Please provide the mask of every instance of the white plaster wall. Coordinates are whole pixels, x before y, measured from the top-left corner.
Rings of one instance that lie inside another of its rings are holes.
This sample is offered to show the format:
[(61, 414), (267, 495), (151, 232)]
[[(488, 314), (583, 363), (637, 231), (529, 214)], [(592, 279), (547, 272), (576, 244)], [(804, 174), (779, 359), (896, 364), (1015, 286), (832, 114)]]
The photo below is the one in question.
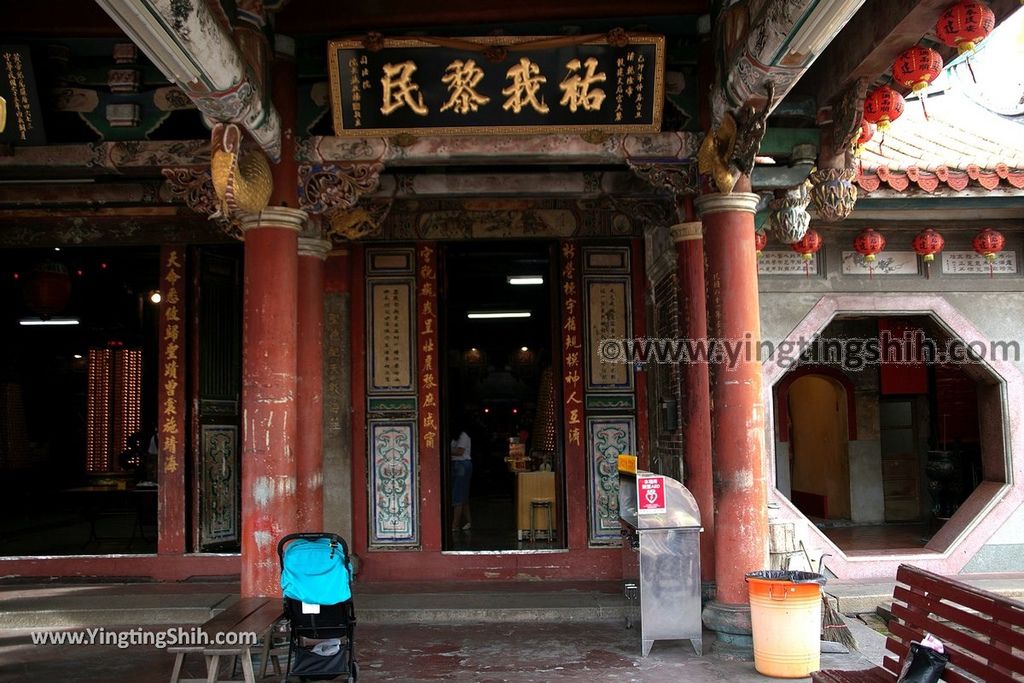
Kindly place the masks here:
[(1024, 544), (1024, 505), (1022, 505), (1009, 518), (1002, 526), (988, 541), (985, 545), (1001, 545)]
[(850, 472), (851, 517), (853, 522), (864, 523), (880, 523), (884, 521), (884, 503), (880, 441), (850, 441), (848, 445)]

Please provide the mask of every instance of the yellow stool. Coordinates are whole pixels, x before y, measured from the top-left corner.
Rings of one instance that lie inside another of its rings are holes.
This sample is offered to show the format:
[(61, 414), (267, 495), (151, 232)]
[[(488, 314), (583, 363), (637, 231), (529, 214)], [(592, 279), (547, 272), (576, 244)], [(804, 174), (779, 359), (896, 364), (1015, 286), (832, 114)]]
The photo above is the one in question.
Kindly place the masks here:
[(549, 542), (553, 540), (553, 500), (550, 498), (537, 498), (531, 499), (530, 510), (530, 534), (529, 538), (531, 542), (536, 542), (537, 538), (537, 533), (536, 514), (538, 510), (542, 510), (546, 512), (547, 524), (547, 539)]

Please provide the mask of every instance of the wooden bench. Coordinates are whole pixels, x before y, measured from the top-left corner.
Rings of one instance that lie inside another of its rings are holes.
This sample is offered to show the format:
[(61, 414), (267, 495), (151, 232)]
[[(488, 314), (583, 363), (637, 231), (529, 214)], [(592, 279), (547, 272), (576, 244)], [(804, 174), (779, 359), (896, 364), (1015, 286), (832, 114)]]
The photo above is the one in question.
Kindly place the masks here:
[[(238, 634), (257, 633), (261, 638), (261, 678), (265, 676), (268, 663), (271, 659), (272, 631), (275, 625), (283, 617), (283, 605), (281, 599), (255, 598), (243, 598), (203, 624), (200, 628), (205, 635), (205, 644), (191, 644), (168, 647), (167, 651), (176, 655), (170, 683), (214, 683), (218, 681), (221, 657), (230, 656), (234, 658), (231, 669), (232, 675), (238, 658), (240, 658), (244, 680), (248, 683), (256, 682), (251, 656), (252, 643), (241, 643), (230, 645), (216, 644), (228, 633)], [(180, 679), (184, 659), (187, 654), (203, 654), (206, 660), (207, 676), (203, 679)], [(273, 663), (276, 674), (281, 675), (280, 665), (275, 655)]]
[(857, 671), (823, 670), (811, 674), (811, 680), (823, 683), (891, 683), (897, 679), (911, 642), (920, 640), (929, 632), (943, 642), (949, 662), (941, 679), (949, 683), (964, 683), (981, 680), (987, 683), (1018, 683), (1024, 679), (1024, 604), (1002, 597), (909, 565), (900, 565), (897, 574), (897, 584), (894, 589), (892, 612), (883, 667)]

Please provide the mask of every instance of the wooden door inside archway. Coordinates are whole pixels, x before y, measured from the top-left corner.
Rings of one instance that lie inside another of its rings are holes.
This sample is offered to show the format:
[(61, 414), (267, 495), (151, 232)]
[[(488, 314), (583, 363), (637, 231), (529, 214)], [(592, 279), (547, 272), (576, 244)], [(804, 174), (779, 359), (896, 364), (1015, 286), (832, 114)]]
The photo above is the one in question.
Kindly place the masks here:
[(792, 502), (807, 515), (831, 519), (849, 519), (851, 514), (850, 505), (850, 482), (846, 393), (843, 387), (833, 380), (819, 375), (808, 375), (794, 381), (788, 393), (791, 439)]

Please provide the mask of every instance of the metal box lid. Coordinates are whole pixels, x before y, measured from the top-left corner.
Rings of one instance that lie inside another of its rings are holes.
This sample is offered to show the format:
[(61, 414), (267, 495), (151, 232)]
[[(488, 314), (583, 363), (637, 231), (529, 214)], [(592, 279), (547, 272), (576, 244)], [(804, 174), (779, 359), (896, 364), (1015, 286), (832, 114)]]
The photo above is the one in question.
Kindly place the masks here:
[(638, 470), (635, 475), (620, 470), (619, 485), (619, 512), (621, 520), (635, 529), (641, 530), (648, 529), (701, 528), (700, 513), (694, 497), (682, 483), (670, 477), (663, 477), (665, 512), (646, 512), (638, 515), (638, 503), (637, 478), (659, 476), (652, 473)]

